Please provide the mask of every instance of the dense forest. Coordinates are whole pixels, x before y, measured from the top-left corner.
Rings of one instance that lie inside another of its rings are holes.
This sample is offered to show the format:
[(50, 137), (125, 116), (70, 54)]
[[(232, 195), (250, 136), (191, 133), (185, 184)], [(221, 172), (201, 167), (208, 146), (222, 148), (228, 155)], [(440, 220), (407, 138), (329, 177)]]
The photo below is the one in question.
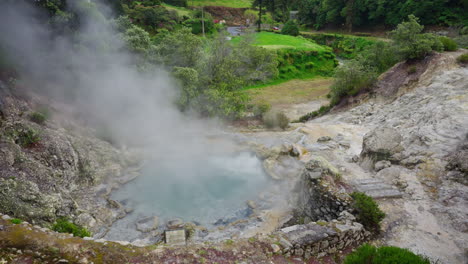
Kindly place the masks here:
[(301, 23), (320, 29), (327, 25), (341, 26), (345, 25), (349, 30), (353, 27), (366, 27), (378, 25), (395, 26), (405, 20), (408, 16), (412, 14), (420, 18), (421, 23), (425, 25), (464, 25), (468, 24), (468, 0), (361, 0), (254, 0), (253, 6), (263, 6), (270, 12), (275, 13), (275, 18), (284, 21), (289, 20), (289, 10), (299, 10), (298, 17)]

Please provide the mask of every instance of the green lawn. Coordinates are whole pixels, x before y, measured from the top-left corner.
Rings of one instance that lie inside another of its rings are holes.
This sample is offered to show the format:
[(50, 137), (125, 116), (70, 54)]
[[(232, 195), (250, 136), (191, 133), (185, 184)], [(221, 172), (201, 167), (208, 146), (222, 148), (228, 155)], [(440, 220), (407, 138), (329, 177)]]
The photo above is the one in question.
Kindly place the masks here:
[[(316, 51), (320, 52), (325, 51), (329, 48), (317, 44), (304, 38), (267, 32), (261, 32), (259, 33), (255, 33), (253, 43), (254, 45), (261, 46), (268, 49), (291, 49), (311, 51)], [(241, 37), (237, 37), (232, 39), (233, 43), (239, 43)]]
[(252, 0), (188, 0), (188, 5), (191, 6), (221, 6), (237, 8), (250, 8), (252, 5)]

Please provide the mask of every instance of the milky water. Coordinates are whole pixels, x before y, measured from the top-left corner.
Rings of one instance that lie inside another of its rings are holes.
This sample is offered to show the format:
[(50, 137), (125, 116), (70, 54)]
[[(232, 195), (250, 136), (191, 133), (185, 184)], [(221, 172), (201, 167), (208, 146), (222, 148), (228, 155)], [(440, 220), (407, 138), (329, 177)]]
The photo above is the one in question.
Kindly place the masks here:
[(160, 220), (160, 225), (164, 225), (167, 220), (175, 218), (180, 218), (186, 222), (195, 222), (207, 227), (213, 226), (217, 222), (224, 222), (228, 220), (243, 218), (247, 216), (249, 211), (246, 205), (247, 200), (256, 199), (260, 191), (268, 187), (270, 183), (262, 167), (261, 161), (254, 154), (246, 152), (220, 156), (202, 157), (189, 160), (166, 160), (162, 162), (157, 160), (146, 164), (140, 177), (113, 193), (112, 198), (135, 210), (123, 219), (116, 222), (106, 237), (110, 239), (128, 240), (138, 237), (138, 233), (135, 229), (135, 221), (150, 216), (158, 216)]

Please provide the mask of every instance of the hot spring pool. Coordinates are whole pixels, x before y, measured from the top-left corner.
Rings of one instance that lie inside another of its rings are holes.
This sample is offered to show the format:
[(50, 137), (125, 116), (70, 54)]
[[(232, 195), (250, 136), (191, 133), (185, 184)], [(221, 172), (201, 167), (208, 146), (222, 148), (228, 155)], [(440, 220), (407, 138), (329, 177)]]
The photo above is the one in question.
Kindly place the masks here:
[(120, 202), (134, 211), (115, 223), (106, 237), (115, 240), (129, 240), (137, 238), (140, 234), (135, 229), (135, 222), (146, 217), (158, 216), (161, 228), (170, 219), (179, 218), (186, 222), (192, 222), (210, 228), (221, 219), (239, 219), (247, 216), (249, 211), (246, 205), (246, 200), (255, 200), (259, 192), (269, 186), (269, 179), (263, 169), (261, 161), (252, 153), (243, 152), (229, 155), (196, 158), (188, 160), (166, 159), (157, 160), (146, 164), (142, 171), (142, 175), (113, 193), (111, 198)]

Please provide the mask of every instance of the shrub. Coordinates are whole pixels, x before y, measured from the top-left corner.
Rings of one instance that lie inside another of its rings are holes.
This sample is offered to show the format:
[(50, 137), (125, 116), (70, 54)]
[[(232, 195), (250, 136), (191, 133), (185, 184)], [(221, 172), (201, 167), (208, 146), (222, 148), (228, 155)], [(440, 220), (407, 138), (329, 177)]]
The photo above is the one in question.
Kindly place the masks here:
[(468, 48), (468, 35), (463, 35), (465, 36), (461, 36), (454, 39), (455, 40), (459, 47), (464, 48)]
[(288, 127), (289, 123), (289, 118), (282, 112), (278, 112), (276, 115), (277, 120), (278, 124), (279, 127), (284, 130), (284, 129)]
[(413, 15), (408, 16), (409, 21), (399, 24), (395, 30), (391, 34), (394, 41), (403, 57), (407, 59), (421, 59), (434, 50), (440, 51), (443, 49), (443, 45), (437, 37), (432, 34), (422, 34), (424, 27), (418, 23), (420, 20)]
[(260, 102), (260, 103), (254, 106), (253, 109), (253, 113), (255, 117), (261, 117), (271, 109), (271, 105), (269, 103), (265, 102)]
[(187, 1), (188, 0), (164, 0), (163, 2), (170, 5), (182, 7), (186, 7), (188, 6)]
[(40, 133), (37, 131), (31, 128), (28, 128), (24, 130), (19, 132), (18, 134), (18, 138), (17, 143), (24, 147), (28, 147), (32, 146), (36, 144), (41, 140)]
[(446, 37), (440, 37), (439, 39), (443, 45), (445, 51), (454, 51), (458, 49), (458, 45), (453, 39)]
[(22, 222), (22, 220), (15, 218), (14, 218), (10, 220), (11, 223), (16, 224), (21, 224)]
[(331, 110), (331, 105), (327, 105), (325, 106), (321, 106), (319, 109), (319, 110), (311, 112), (300, 117), (298, 121), (301, 122), (305, 122), (313, 118), (323, 115), (327, 113)]
[(378, 248), (369, 244), (365, 244), (360, 247), (354, 252), (347, 256), (344, 261), (344, 264), (385, 264), (389, 263), (408, 264), (431, 264), (430, 260), (422, 256), (414, 254), (414, 253), (407, 249), (400, 248), (391, 246), (385, 246)]
[(52, 227), (52, 231), (53, 230), (60, 233), (70, 233), (78, 237), (89, 237), (92, 235), (91, 234), (86, 228), (78, 226), (64, 218), (58, 218), (56, 222)]
[(299, 34), (299, 30), (298, 26), (295, 21), (291, 20), (289, 20), (284, 26), (281, 31), (282, 34), (294, 36), (298, 36)]
[(284, 129), (288, 127), (289, 123), (289, 118), (282, 112), (268, 111), (263, 117), (263, 121), (265, 125), (267, 128), (271, 128), (278, 127)]
[(340, 101), (342, 97), (349, 95), (356, 95), (360, 91), (369, 87), (376, 81), (377, 75), (374, 68), (364, 65), (358, 61), (353, 60), (337, 68), (335, 72), (335, 80), (331, 88), (331, 105), (336, 105)]
[(468, 53), (465, 53), (461, 55), (457, 58), (457, 62), (461, 64), (468, 64)]
[(379, 231), (381, 222), (385, 216), (385, 212), (381, 211), (377, 203), (373, 199), (373, 198), (363, 193), (355, 192), (350, 195), (354, 200), (352, 206), (356, 214), (357, 220), (361, 223), (369, 230), (375, 231)]

